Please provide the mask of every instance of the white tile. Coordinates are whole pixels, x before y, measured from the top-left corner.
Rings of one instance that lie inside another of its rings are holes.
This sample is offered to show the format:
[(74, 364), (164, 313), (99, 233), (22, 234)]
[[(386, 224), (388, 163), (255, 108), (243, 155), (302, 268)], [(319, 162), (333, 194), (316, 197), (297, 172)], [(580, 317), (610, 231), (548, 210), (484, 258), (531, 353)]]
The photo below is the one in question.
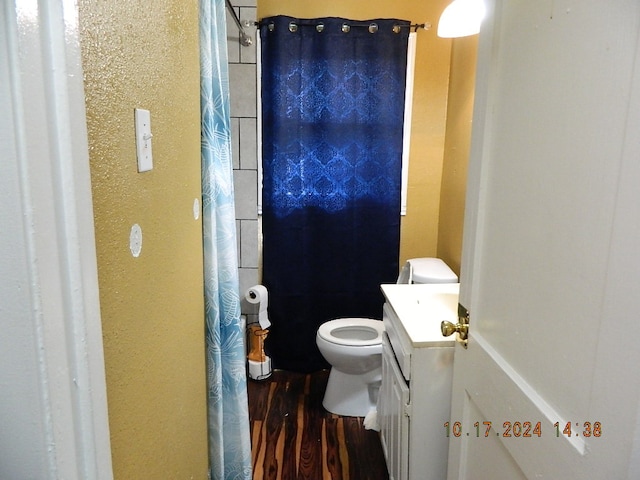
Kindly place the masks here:
[[(230, 12), (227, 9), (226, 14), (227, 40), (228, 63), (240, 63), (240, 47), (238, 29), (232, 16)], [(236, 8), (236, 14), (238, 11)]]
[(232, 159), (233, 169), (240, 169), (240, 161), (241, 155), (240, 142), (241, 140), (240, 119), (231, 117), (231, 132), (232, 154)]
[(236, 117), (256, 117), (257, 108), (256, 107), (256, 66), (253, 64), (233, 64), (229, 66), (230, 90), (230, 108), (231, 116)]
[(236, 231), (236, 245), (237, 259), (237, 263), (240, 267), (241, 263), (241, 221), (236, 219), (235, 223)]
[(235, 7), (255, 7), (258, 5), (257, 4), (256, 0), (232, 0), (232, 5)]
[(239, 268), (239, 286), (240, 294), (241, 298), (244, 297), (245, 292), (251, 287), (259, 283), (258, 272), (258, 268)]
[(258, 220), (241, 220), (240, 235), (241, 240), (240, 245), (240, 266), (245, 267), (258, 268)]
[(241, 219), (253, 220), (257, 219), (257, 172), (253, 170), (236, 170), (234, 173), (234, 190), (236, 218)]
[(240, 169), (250, 169), (257, 170), (257, 122), (255, 118), (241, 118), (239, 121), (239, 129), (240, 141), (239, 145), (240, 157)]

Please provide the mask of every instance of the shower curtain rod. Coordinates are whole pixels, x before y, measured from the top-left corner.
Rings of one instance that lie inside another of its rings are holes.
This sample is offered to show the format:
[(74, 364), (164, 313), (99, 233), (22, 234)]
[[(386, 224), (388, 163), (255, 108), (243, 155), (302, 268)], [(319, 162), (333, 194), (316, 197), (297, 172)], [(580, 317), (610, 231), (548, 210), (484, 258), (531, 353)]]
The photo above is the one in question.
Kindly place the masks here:
[[(253, 40), (244, 30), (244, 26), (248, 26), (252, 25), (258, 27), (260, 26), (260, 22), (245, 21), (245, 25), (240, 21), (230, 0), (225, 0), (226, 6), (238, 28), (240, 37), (239, 42), (244, 46), (249, 46), (253, 44)], [(396, 26), (400, 28), (414, 28), (416, 33), (421, 28), (427, 30), (431, 29), (431, 23), (427, 22), (419, 24), (401, 25)], [(361, 24), (355, 23), (351, 25), (355, 27), (364, 26), (369, 27), (369, 25), (366, 21)]]
[(239, 30), (240, 37), (239, 40), (242, 46), (249, 46), (253, 44), (252, 38), (248, 35), (246, 33), (243, 26), (238, 17), (230, 0), (226, 0), (226, 6), (233, 18)]
[[(425, 22), (425, 23), (405, 25), (403, 24), (396, 25), (393, 27), (404, 28), (414, 28), (416, 33), (420, 28), (427, 30), (430, 30), (432, 26), (430, 22)], [(350, 26), (355, 27), (369, 27), (370, 23), (366, 21), (351, 21)], [(300, 19), (304, 22), (309, 22), (307, 23), (300, 23), (300, 25), (315, 25), (315, 23), (310, 23), (313, 21), (310, 19)], [(259, 28), (263, 22), (259, 21), (257, 22), (248, 23), (254, 25)]]

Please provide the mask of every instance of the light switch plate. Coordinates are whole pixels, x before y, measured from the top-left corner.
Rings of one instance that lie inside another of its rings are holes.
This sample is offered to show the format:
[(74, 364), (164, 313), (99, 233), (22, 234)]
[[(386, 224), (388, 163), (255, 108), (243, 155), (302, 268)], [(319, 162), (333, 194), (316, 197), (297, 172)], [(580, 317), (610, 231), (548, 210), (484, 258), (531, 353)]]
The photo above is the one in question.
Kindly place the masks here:
[(140, 109), (135, 109), (135, 125), (138, 172), (143, 172), (152, 170), (153, 166), (152, 151), (152, 139), (150, 120), (150, 113), (148, 110)]

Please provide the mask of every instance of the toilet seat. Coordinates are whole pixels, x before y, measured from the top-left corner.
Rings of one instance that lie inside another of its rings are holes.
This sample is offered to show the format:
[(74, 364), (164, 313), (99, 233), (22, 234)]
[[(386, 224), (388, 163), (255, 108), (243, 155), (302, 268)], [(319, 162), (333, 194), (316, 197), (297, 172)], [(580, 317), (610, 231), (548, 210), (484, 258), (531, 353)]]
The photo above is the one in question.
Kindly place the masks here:
[(369, 346), (381, 344), (384, 330), (383, 321), (365, 318), (340, 318), (323, 323), (319, 328), (317, 333), (323, 339), (328, 342), (339, 345), (352, 346)]

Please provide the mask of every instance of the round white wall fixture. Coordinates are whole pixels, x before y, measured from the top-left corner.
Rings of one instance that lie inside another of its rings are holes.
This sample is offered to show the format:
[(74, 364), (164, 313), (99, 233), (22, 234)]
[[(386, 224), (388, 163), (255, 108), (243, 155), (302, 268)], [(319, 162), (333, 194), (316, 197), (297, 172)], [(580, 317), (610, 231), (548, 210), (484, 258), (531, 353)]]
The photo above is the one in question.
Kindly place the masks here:
[(200, 203), (198, 198), (195, 198), (194, 200), (193, 207), (193, 211), (194, 219), (197, 220), (199, 219), (200, 215)]
[(131, 254), (132, 252), (133, 257), (137, 257), (140, 255), (142, 246), (142, 232), (141, 228), (138, 224), (134, 224), (131, 229), (130, 236), (129, 241), (130, 239), (130, 245), (129, 243)]

